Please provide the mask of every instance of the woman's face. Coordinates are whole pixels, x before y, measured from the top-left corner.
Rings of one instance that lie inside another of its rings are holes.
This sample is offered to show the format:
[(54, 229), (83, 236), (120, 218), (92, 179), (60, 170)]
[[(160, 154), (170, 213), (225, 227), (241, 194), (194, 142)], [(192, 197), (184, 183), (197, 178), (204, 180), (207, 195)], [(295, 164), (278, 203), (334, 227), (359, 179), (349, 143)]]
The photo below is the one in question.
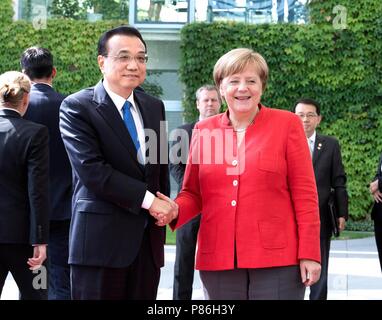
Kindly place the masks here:
[(254, 65), (249, 65), (242, 72), (225, 77), (220, 84), (220, 91), (221, 95), (225, 100), (231, 112), (236, 113), (236, 114), (253, 112), (259, 103), (262, 95), (262, 83)]

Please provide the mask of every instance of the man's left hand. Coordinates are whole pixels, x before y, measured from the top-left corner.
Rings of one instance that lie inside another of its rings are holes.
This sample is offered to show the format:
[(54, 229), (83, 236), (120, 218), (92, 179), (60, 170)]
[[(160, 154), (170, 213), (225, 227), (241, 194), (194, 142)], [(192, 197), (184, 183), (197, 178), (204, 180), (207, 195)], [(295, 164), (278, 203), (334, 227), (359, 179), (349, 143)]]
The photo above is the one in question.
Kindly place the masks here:
[(342, 231), (345, 229), (346, 221), (344, 217), (339, 217), (338, 222), (339, 226), (339, 230)]

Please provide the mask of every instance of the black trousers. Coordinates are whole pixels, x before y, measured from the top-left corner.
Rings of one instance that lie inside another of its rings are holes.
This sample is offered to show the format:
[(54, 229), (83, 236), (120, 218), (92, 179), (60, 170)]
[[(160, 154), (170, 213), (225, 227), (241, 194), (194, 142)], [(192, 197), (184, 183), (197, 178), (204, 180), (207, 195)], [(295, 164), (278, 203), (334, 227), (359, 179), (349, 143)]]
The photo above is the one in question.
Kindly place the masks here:
[(314, 285), (310, 287), (310, 291), (309, 300), (327, 300), (328, 284), (328, 277), (329, 257), (330, 251), (331, 235), (324, 234), (326, 235), (321, 235), (320, 239), (321, 259), (321, 273), (320, 278)]
[[(0, 295), (9, 271), (12, 275), (20, 291), (20, 300), (47, 300), (47, 288), (41, 288), (42, 282), (40, 282), (39, 277), (44, 275), (39, 272), (33, 273), (33, 271), (29, 270), (29, 266), (26, 261), (33, 256), (33, 247), (27, 244), (0, 244)], [(44, 283), (47, 284), (47, 279), (43, 279)]]
[(68, 262), (68, 248), (69, 236), (70, 220), (61, 220), (59, 221), (51, 221), (50, 224), (49, 243), (47, 248), (48, 256), (48, 272), (49, 276), (48, 295), (49, 300), (71, 300), (70, 283), (70, 268)]
[(382, 219), (375, 219), (374, 221), (374, 225), (375, 237), (378, 253), (381, 270), (382, 272)]
[(177, 230), (176, 237), (176, 256), (174, 268), (173, 298), (173, 300), (191, 300), (192, 296), (195, 262), (195, 253), (200, 220), (200, 215), (199, 215)]
[(78, 265), (71, 265), (71, 291), (73, 300), (154, 300), (156, 299), (160, 276), (160, 268), (157, 268), (153, 260), (148, 229), (146, 229), (143, 238), (141, 246), (137, 256), (131, 265), (123, 268), (118, 268), (98, 267)]

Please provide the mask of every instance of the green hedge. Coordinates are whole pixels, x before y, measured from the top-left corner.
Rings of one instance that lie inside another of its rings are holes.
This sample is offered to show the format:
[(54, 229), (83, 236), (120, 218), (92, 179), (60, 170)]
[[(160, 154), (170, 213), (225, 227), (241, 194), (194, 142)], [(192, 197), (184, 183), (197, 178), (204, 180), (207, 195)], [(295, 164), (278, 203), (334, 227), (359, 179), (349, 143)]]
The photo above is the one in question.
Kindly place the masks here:
[[(270, 79), (262, 100), (264, 104), (274, 108), (290, 109), (299, 97), (312, 97), (321, 102), (323, 117), (321, 128), (322, 133), (334, 135), (340, 140), (345, 167), (348, 177), (348, 189), (350, 197), (350, 215), (355, 220), (364, 218), (370, 211), (372, 203), (367, 187), (375, 172), (382, 146), (379, 138), (382, 132), (380, 112), (382, 105), (382, 54), (382, 26), (381, 22), (382, 9), (380, 0), (356, 2), (355, 10), (348, 10), (347, 29), (339, 31), (333, 27), (332, 21), (333, 17), (321, 17), (328, 10), (339, 4), (354, 8), (354, 1), (324, 1), (311, 2), (312, 25), (276, 24), (248, 25), (239, 23), (196, 23), (185, 26), (181, 32), (181, 63), (180, 74), (185, 86), (185, 97), (183, 102), (188, 122), (197, 117), (194, 94), (199, 85), (213, 82), (212, 75), (213, 66), (219, 57), (231, 49), (239, 47), (249, 47), (262, 54), (268, 62), (270, 70)], [(370, 9), (365, 4), (372, 4)]]
[(14, 13), (11, 0), (1, 0), (0, 5), (1, 3), (0, 18), (0, 28), (2, 28), (2, 25), (11, 23), (12, 22), (12, 18)]
[[(1, 47), (0, 64), (0, 73), (10, 70), (20, 70), (19, 58), (25, 48), (35, 45), (42, 46), (48, 48), (54, 54), (54, 62), (58, 72), (54, 84), (55, 88), (59, 91), (65, 94), (69, 94), (93, 85), (99, 81), (101, 74), (97, 62), (97, 45), (100, 35), (107, 30), (116, 26), (129, 24), (123, 20), (89, 22), (80, 20), (62, 19), (48, 20), (46, 29), (35, 29), (30, 22), (22, 21), (12, 22), (12, 19), (7, 19), (7, 15), (3, 14), (3, 8), (1, 9), (0, 20), (1, 31), (0, 38)], [(160, 96), (163, 93), (161, 87), (147, 81), (143, 85), (146, 91), (156, 96)], [(12, 17), (13, 13), (11, 6), (9, 11), (6, 6), (6, 12)]]

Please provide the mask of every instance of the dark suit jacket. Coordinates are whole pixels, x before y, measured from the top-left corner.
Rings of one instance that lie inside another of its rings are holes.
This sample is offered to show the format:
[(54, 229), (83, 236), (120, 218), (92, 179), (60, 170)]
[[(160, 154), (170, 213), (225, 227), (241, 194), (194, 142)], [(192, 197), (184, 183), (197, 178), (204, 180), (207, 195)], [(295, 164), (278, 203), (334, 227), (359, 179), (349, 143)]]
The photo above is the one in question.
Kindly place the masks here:
[[(374, 202), (374, 204), (371, 213), (371, 218), (374, 220), (382, 221), (382, 203), (380, 203)], [(382, 162), (382, 154), (381, 156), (377, 171), (377, 173), (373, 181), (377, 179), (378, 179), (378, 187), (379, 191), (382, 191), (382, 174), (381, 170)]]
[(319, 200), (321, 227), (321, 235), (330, 235), (331, 231), (331, 226), (328, 203), (331, 189), (334, 189), (334, 198), (337, 212), (340, 217), (348, 218), (348, 196), (346, 188), (346, 182), (347, 178), (345, 173), (338, 141), (333, 137), (317, 134), (314, 148), (313, 159), (313, 164), (315, 175)]
[(193, 129), (196, 123), (197, 122), (186, 124), (180, 126), (175, 130), (179, 130), (176, 141), (171, 141), (170, 146), (170, 159), (185, 159), (186, 161), (182, 161), (178, 163), (169, 162), (169, 169), (172, 176), (178, 184), (178, 193), (181, 189), (188, 156), (188, 151), (186, 154), (182, 154), (182, 150), (189, 150), (189, 147)]
[(61, 103), (65, 97), (46, 84), (39, 83), (32, 85), (30, 96), (30, 100), (28, 108), (24, 118), (43, 125), (47, 126), (49, 131), (49, 144), (50, 170), (49, 174), (50, 184), (50, 220), (65, 220), (71, 218), (72, 177), (70, 164), (61, 136), (59, 129), (59, 110)]
[(72, 165), (74, 176), (74, 192), (72, 206), (72, 219), (70, 236), (69, 263), (81, 265), (107, 267), (126, 267), (132, 263), (139, 251), (146, 219), (150, 235), (153, 259), (158, 268), (164, 265), (164, 252), (165, 228), (156, 226), (148, 211), (141, 208), (146, 191), (168, 193), (169, 187), (168, 164), (161, 165), (159, 155), (167, 145), (167, 135), (160, 135), (160, 121), (166, 119), (163, 102), (139, 90), (134, 92), (135, 102), (141, 113), (145, 129), (150, 129), (156, 134), (157, 146), (155, 153), (157, 157), (155, 163), (149, 163), (143, 166), (137, 160), (135, 147), (121, 116), (100, 81), (95, 87), (85, 89), (66, 98), (61, 105), (60, 116), (60, 130)]
[(48, 240), (48, 227), (49, 223), (48, 206), (48, 175), (49, 165), (48, 142), (48, 131), (46, 127), (40, 125), (21, 118), (20, 114), (12, 110), (2, 109), (0, 113), (0, 243), (35, 244), (46, 244)]

